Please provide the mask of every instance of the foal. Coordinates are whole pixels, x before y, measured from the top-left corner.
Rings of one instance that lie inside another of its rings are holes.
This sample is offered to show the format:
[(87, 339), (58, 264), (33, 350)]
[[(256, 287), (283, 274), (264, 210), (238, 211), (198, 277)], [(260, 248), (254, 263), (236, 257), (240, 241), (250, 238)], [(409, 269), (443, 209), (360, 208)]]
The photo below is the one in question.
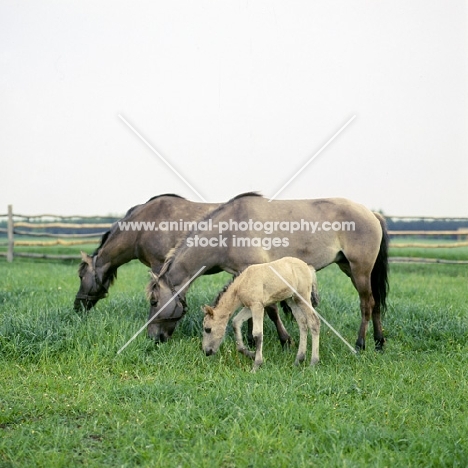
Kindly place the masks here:
[[(203, 324), (203, 349), (207, 356), (217, 352), (224, 337), (228, 321), (238, 307), (244, 306), (233, 320), (232, 324), (235, 334), (237, 350), (247, 356), (254, 359), (253, 371), (257, 370), (263, 362), (262, 350), (263, 344), (263, 327), (264, 307), (286, 300), (299, 326), (300, 336), (299, 346), (295, 364), (303, 362), (306, 356), (308, 328), (312, 336), (312, 349), (311, 366), (319, 362), (319, 340), (320, 322), (317, 314), (311, 303), (311, 294), (316, 303), (318, 299), (316, 274), (314, 269), (298, 258), (286, 257), (269, 263), (250, 265), (232, 282), (224, 293), (220, 296), (218, 304), (213, 308), (207, 305), (203, 309), (205, 314)], [(242, 323), (251, 317), (253, 321), (253, 337), (255, 341), (256, 349), (255, 353), (247, 349), (243, 342), (241, 331)]]

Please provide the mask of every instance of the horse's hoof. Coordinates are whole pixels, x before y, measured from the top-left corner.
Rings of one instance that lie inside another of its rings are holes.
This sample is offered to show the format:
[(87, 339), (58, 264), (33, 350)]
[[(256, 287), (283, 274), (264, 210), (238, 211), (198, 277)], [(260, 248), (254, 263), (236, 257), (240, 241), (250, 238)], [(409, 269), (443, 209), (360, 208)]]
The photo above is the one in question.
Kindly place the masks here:
[(252, 366), (251, 372), (254, 373), (261, 367), (262, 363), (254, 363), (253, 368)]
[(256, 353), (245, 348), (240, 348), (242, 349), (238, 349), (239, 352), (245, 356), (249, 358), (254, 359)]
[(290, 336), (287, 340), (281, 340), (281, 344), (283, 349), (289, 349), (289, 348), (294, 346), (294, 342)]
[(355, 349), (357, 352), (364, 351), (365, 349), (365, 342), (358, 339), (355, 345)]
[(386, 341), (385, 338), (381, 338), (383, 339), (375, 340), (375, 350), (378, 351), (384, 351), (384, 346)]
[(296, 366), (302, 364), (304, 362), (305, 358), (305, 354), (302, 354), (297, 356), (294, 363)]

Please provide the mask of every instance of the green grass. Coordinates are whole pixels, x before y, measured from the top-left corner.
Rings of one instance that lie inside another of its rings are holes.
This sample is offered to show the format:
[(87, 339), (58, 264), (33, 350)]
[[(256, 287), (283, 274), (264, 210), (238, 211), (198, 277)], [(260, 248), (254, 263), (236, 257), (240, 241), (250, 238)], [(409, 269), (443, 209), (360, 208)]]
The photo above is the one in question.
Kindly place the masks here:
[[(389, 309), (384, 321), (387, 347), (383, 354), (372, 350), (372, 329), (368, 335), (368, 350), (356, 357), (324, 324), (321, 333), (321, 363), (315, 368), (293, 365), (296, 347), (282, 351), (270, 321), (265, 321), (264, 366), (256, 373), (250, 373), (252, 362), (236, 353), (231, 329), (218, 354), (207, 359), (201, 351), (201, 305), (209, 303), (229, 278), (227, 273), (198, 279), (188, 294), (189, 313), (185, 316), (170, 342), (156, 346), (141, 333), (119, 356), (117, 352), (146, 321), (148, 309), (143, 290), (148, 278), (147, 268), (134, 262), (119, 269), (119, 276), (109, 295), (87, 316), (80, 316), (71, 309), (78, 287), (77, 262), (31, 262), (18, 258), (11, 265), (0, 259), (0, 467), (140, 466), (157, 467), (267, 467), (300, 466), (335, 467), (423, 467), (468, 466), (468, 407), (468, 326), (466, 301), (468, 267), (464, 265), (417, 265), (395, 264), (391, 265)], [(318, 273), (321, 302), (319, 311), (354, 345), (359, 323), (358, 300), (350, 282), (334, 265)], [(297, 324), (285, 317), (285, 324), (298, 342)]]

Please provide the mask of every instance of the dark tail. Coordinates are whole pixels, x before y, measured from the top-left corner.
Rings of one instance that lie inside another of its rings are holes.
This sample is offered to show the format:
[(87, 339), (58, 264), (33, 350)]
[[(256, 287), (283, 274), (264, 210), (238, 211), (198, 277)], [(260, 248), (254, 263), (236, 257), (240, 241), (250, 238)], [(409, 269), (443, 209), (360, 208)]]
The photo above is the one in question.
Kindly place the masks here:
[(379, 252), (371, 274), (371, 282), (372, 292), (374, 299), (381, 309), (382, 313), (386, 311), (386, 299), (389, 291), (388, 276), (388, 251), (389, 239), (385, 220), (379, 213), (374, 213), (381, 225), (382, 229), (382, 237)]

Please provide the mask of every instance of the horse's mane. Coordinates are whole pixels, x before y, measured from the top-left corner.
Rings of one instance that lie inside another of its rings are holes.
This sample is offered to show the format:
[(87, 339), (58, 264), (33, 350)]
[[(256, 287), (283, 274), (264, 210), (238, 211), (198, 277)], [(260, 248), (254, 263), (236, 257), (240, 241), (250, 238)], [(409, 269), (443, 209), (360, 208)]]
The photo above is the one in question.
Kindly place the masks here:
[(91, 256), (94, 257), (103, 246), (107, 240), (111, 232), (112, 231), (108, 230), (102, 235), (100, 244), (99, 245), (95, 250)]
[(165, 193), (167, 194), (163, 194), (157, 195), (152, 197), (143, 204), (136, 205), (130, 208), (126, 213), (122, 219), (124, 219), (130, 215), (135, 209), (144, 205), (156, 199), (163, 197), (173, 197), (183, 199), (185, 200), (185, 198), (176, 194), (170, 193)]
[(151, 279), (146, 288), (146, 295), (147, 299), (150, 299), (152, 293), (156, 286), (158, 286), (159, 282), (158, 279), (153, 276), (152, 275)]
[(158, 198), (163, 197), (174, 197), (182, 199), (186, 199), (185, 198), (179, 195), (171, 193), (165, 193), (167, 194), (162, 194), (151, 197), (146, 203), (148, 203)]
[[(166, 256), (164, 263), (159, 273), (159, 277), (165, 274), (172, 264), (175, 256), (181, 251), (183, 247), (186, 243), (186, 239), (192, 235), (196, 229), (196, 228), (190, 231), (176, 243), (175, 247), (170, 250)], [(215, 216), (228, 205), (238, 199), (251, 196), (256, 197), (263, 197), (263, 195), (258, 192), (246, 192), (238, 195), (232, 198), (226, 202), (221, 204), (216, 208), (213, 211), (209, 212), (202, 218), (196, 222), (198, 224), (204, 221), (206, 221)]]
[[(143, 204), (136, 205), (130, 208), (126, 213), (121, 219), (122, 220), (123, 220), (129, 216), (135, 209), (144, 205), (158, 198), (163, 197), (174, 197), (176, 198), (185, 199), (185, 198), (173, 193), (169, 193), (165, 194), (162, 194), (154, 196), (148, 200), (148, 201)], [(109, 230), (105, 232), (101, 238), (101, 241), (99, 245), (95, 250), (92, 255), (93, 256), (97, 255), (98, 251), (101, 249), (111, 233), (111, 230)]]
[(221, 298), (225, 293), (227, 290), (235, 280), (240, 274), (242, 272), (238, 272), (233, 275), (233, 277), (229, 280), (228, 284), (227, 282), (221, 291), (220, 291), (214, 300), (212, 306), (213, 308), (217, 306)]
[[(112, 228), (102, 235), (100, 243), (94, 251), (90, 257), (95, 257), (108, 239), (111, 233)], [(158, 198), (163, 197), (173, 197), (177, 198), (184, 199), (184, 197), (171, 193), (167, 193), (154, 196), (148, 200), (145, 204), (146, 204)], [(85, 261), (82, 261), (79, 266), (78, 271), (79, 275), (84, 274), (88, 265)], [(131, 207), (121, 219), (122, 220), (128, 217), (134, 210), (143, 205), (139, 204)], [(111, 282), (113, 282), (117, 276), (117, 269), (109, 272), (111, 278)], [(118, 223), (114, 223), (114, 227), (115, 225)]]
[[(110, 234), (111, 234), (111, 230), (108, 230), (102, 235), (100, 244), (99, 245), (95, 250), (91, 256), (91, 258), (93, 258), (97, 255), (99, 250), (100, 250), (107, 240)], [(79, 264), (78, 273), (80, 276), (85, 274), (87, 267), (89, 266), (87, 262), (83, 261)], [(111, 283), (109, 284), (113, 284), (114, 281), (117, 277), (117, 269), (113, 269), (108, 271), (108, 275), (110, 278)]]
[(134, 205), (136, 206), (131, 207), (121, 219), (125, 219), (127, 217), (137, 208), (143, 205)]

